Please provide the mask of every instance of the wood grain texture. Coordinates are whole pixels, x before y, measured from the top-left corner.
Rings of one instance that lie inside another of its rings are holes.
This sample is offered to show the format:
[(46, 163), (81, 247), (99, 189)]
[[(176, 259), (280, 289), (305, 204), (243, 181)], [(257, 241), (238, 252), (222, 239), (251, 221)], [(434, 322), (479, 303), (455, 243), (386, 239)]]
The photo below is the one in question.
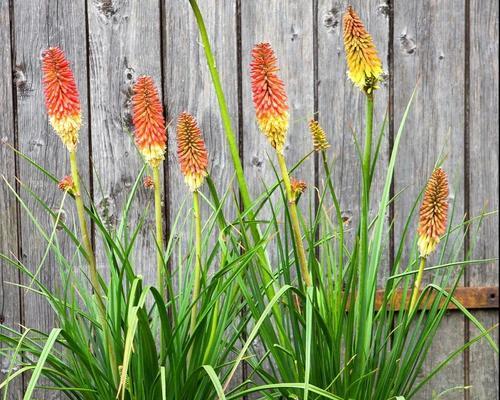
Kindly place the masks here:
[[(241, 13), (242, 29), (242, 80), (243, 128), (242, 137), (244, 149), (243, 158), (245, 172), (253, 197), (262, 194), (266, 186), (275, 182), (275, 174), (269, 160), (273, 163), (274, 167), (279, 171), (274, 149), (270, 145), (264, 135), (259, 131), (252, 101), (249, 67), (251, 60), (251, 51), (255, 44), (262, 42), (269, 42), (274, 50), (278, 60), (279, 76), (284, 82), (288, 100), (290, 119), (290, 125), (287, 135), (287, 140), (284, 151), (287, 163), (289, 169), (313, 149), (308, 129), (308, 121), (314, 114), (313, 33), (313, 10), (311, 2), (259, 1), (243, 1)], [(311, 156), (293, 174), (296, 178), (304, 180), (312, 186), (314, 179), (314, 164)], [(313, 191), (309, 190), (300, 199), (306, 213)], [(264, 213), (261, 217), (270, 216)], [(269, 248), (274, 247), (271, 241)]]
[[(394, 45), (393, 49), (394, 65), (394, 122), (397, 129), (408, 100), (418, 80), (420, 81), (417, 96), (413, 104), (405, 129), (406, 133), (402, 139), (395, 176), (394, 193), (406, 188), (395, 204), (395, 245), (399, 243), (402, 228), (411, 207), (433, 170), (436, 162), (444, 154), (448, 155), (443, 168), (448, 172), (450, 183), (450, 202), (455, 202), (455, 224), (462, 219), (464, 211), (464, 153), (463, 149), (464, 127), (464, 88), (465, 26), (464, 21), (465, 1), (441, 1), (411, 2), (396, 0), (394, 4)], [(449, 354), (463, 344), (464, 318), (459, 314), (447, 313), (431, 347), (421, 374), (425, 375)], [(464, 370), (462, 360), (460, 356), (453, 361), (417, 395), (416, 399), (429, 399), (446, 389), (464, 384)], [(447, 395), (447, 399), (463, 399), (463, 392), (459, 390)], [(415, 232), (416, 218), (410, 229)], [(436, 256), (428, 261), (434, 264)]]
[[(161, 55), (160, 44), (161, 36), (159, 2), (148, 2), (124, 1), (91, 1), (87, 4), (89, 36), (90, 102), (92, 141), (92, 158), (94, 173), (94, 200), (108, 227), (114, 228), (119, 222), (123, 207), (132, 186), (142, 167), (142, 160), (134, 144), (130, 110), (131, 89), (136, 78), (141, 75), (151, 75), (162, 96)], [(154, 283), (156, 267), (155, 260), (154, 215), (153, 192), (141, 186), (131, 210), (128, 227), (133, 230), (144, 212), (145, 220), (143, 228), (137, 238), (134, 251), (131, 258), (136, 272), (142, 274), (146, 283)], [(106, 274), (106, 259), (97, 236), (97, 262), (100, 270)], [(150, 176), (152, 171), (146, 171)]]
[[(479, 1), (475, 0), (470, 2), (470, 17), (468, 24), (470, 31), (470, 78), (468, 99), (469, 107), (469, 128), (468, 132), (469, 144), (469, 207), (471, 216), (479, 215), (482, 211), (499, 210), (499, 178), (498, 173), (499, 153), (498, 78), (499, 74), (498, 61), (498, 30), (499, 6), (497, 1)], [(499, 398), (499, 363), (498, 356), (484, 340), (470, 348), (470, 399), (490, 399), (494, 400)], [(499, 219), (497, 214), (485, 219), (477, 237), (477, 244), (473, 237), (470, 245), (475, 246), (474, 258), (499, 257), (498, 239), (499, 233)], [(470, 269), (468, 279), (471, 287), (485, 284), (498, 286), (499, 282), (498, 268), (500, 264), (496, 262), (486, 265), (474, 266)], [(488, 328), (498, 323), (498, 313), (494, 311), (475, 312), (476, 317)], [(477, 329), (470, 328), (470, 338), (475, 337), (478, 333)], [(492, 334), (498, 344), (498, 327)]]
[[(242, 59), (243, 151), (243, 165), (252, 196), (256, 197), (265, 191), (265, 187), (274, 183), (276, 179), (273, 166), (279, 171), (275, 152), (258, 128), (251, 94), (250, 73), (251, 51), (255, 44), (262, 42), (269, 42), (274, 50), (278, 60), (279, 76), (284, 82), (288, 99), (290, 123), (284, 152), (289, 169), (313, 149), (308, 129), (308, 120), (314, 115), (314, 85), (313, 12), (312, 1), (271, 1), (263, 0), (249, 1), (243, 0), (241, 4)], [(309, 157), (293, 174), (296, 178), (306, 181), (308, 185), (313, 186), (315, 174), (313, 158)], [(310, 202), (315, 194), (315, 190), (309, 190), (301, 196), (300, 204), (303, 214), (307, 215)], [(278, 256), (273, 250), (275, 245), (272, 239), (268, 245), (268, 253), (274, 273), (278, 268)], [(260, 342), (256, 341), (253, 351), (262, 356), (265, 352)], [(257, 219), (265, 219), (270, 217), (270, 209), (266, 206)], [(272, 199), (278, 199), (279, 194), (275, 194)], [(283, 222), (283, 214), (277, 216)], [(277, 205), (278, 201), (270, 200)], [(291, 271), (293, 277), (296, 271)]]
[[(12, 96), (13, 74), (11, 54), (10, 19), (9, 5), (7, 1), (0, 1), (0, 8), (0, 53), (0, 106), (2, 115), (0, 119), (0, 143), (15, 145), (14, 113)], [(3, 180), (4, 177), (11, 186), (15, 187), (15, 161), (14, 153), (7, 146), (0, 144), (0, 246), (0, 253), (17, 258), (18, 252), (17, 221), (18, 217), (15, 198)], [(21, 290), (11, 284), (19, 283), (19, 274), (15, 268), (0, 260), (0, 322), (11, 328), (18, 328), (22, 320)], [(20, 398), (22, 391), (22, 379), (17, 379), (8, 390), (12, 398)], [(10, 366), (10, 358), (0, 356), (0, 383), (4, 379)]]
[[(235, 208), (234, 197), (235, 189), (232, 183), (234, 170), (223, 128), (217, 100), (193, 13), (187, 1), (182, 7), (169, 0), (165, 0), (163, 25), (164, 33), (164, 79), (165, 85), (164, 102), (167, 107), (170, 124), (168, 144), (168, 212), (172, 228), (177, 215), (182, 212), (176, 232), (171, 232), (180, 240), (183, 258), (187, 256), (195, 247), (188, 243), (192, 224), (192, 196), (180, 170), (177, 154), (176, 127), (178, 117), (183, 110), (195, 116), (204, 138), (209, 157), (209, 173), (217, 189), (220, 199), (229, 190), (228, 202), (224, 208), (225, 217), (229, 222), (234, 215)], [(238, 122), (238, 76), (236, 10), (236, 1), (225, 1), (223, 6), (219, 6), (217, 0), (202, 0), (197, 3), (201, 10), (209, 37), (231, 117), (233, 129), (237, 132)], [(208, 257), (217, 239), (219, 231), (216, 227), (202, 252), (202, 257)], [(214, 213), (202, 199), (201, 204), (202, 225)], [(239, 384), (241, 380), (241, 369), (232, 381), (231, 386)], [(171, 262), (172, 273), (176, 274), (180, 266), (178, 262)], [(200, 190), (210, 198), (207, 186), (205, 183)], [(219, 268), (216, 260), (208, 273), (212, 273)], [(180, 282), (175, 274), (175, 283)]]
[[(188, 3), (182, 8), (169, 1), (165, 1), (164, 31), (164, 68), (165, 94), (164, 101), (167, 107), (170, 125), (168, 144), (168, 189), (169, 205), (168, 210), (172, 223), (181, 208), (181, 204), (185, 201), (184, 212), (189, 215), (192, 203), (191, 194), (181, 173), (177, 156), (176, 128), (178, 116), (185, 111), (195, 116), (203, 135), (209, 156), (209, 172), (221, 198), (230, 187), (234, 171), (223, 129), (216, 96), (206, 62), (204, 50), (200, 42), (197, 25)], [(235, 132), (238, 125), (238, 102), (236, 23), (236, 1), (227, 1), (223, 7), (216, 7), (216, 0), (205, 0), (199, 2), (222, 83)], [(211, 212), (207, 205), (202, 205), (202, 220), (206, 220)], [(209, 195), (206, 183), (202, 188), (202, 192)], [(233, 202), (233, 195), (230, 193), (228, 201)], [(225, 213), (229, 212), (232, 207), (225, 207)], [(190, 226), (191, 222), (188, 218), (186, 229)], [(187, 239), (189, 235), (182, 235), (181, 239)]]
[[(16, 44), (14, 66), (16, 73), (16, 93), (19, 149), (58, 177), (63, 177), (69, 173), (68, 152), (48, 123), (41, 82), (41, 51), (49, 46), (59, 46), (64, 50), (73, 70), (78, 87), (83, 114), (83, 123), (78, 150), (78, 158), (82, 183), (88, 187), (89, 175), (88, 161), (89, 141), (86, 86), (87, 82), (86, 59), (85, 1), (81, 0), (66, 2), (50, 1), (32, 2), (18, 1), (14, 3), (15, 40)], [(46, 244), (30, 220), (26, 212), (21, 212), (20, 220), (22, 253), (21, 259), (32, 271), (36, 270), (46, 248)], [(45, 300), (27, 291), (23, 291), (24, 321), (26, 326), (48, 332), (55, 326), (53, 314)], [(20, 162), (19, 177), (22, 183), (34, 189), (51, 208), (57, 210), (61, 202), (62, 194), (55, 185), (25, 162)], [(39, 278), (51, 291), (59, 287), (57, 265), (51, 254), (40, 269)], [(46, 231), (52, 229), (53, 223), (46, 214), (25, 191), (21, 190), (21, 195)], [(68, 201), (63, 205), (67, 223), (72, 226), (76, 215), (72, 202)], [(70, 258), (76, 250), (65, 238), (65, 234), (61, 232), (60, 237), (63, 254)], [(60, 398), (57, 393), (37, 392), (34, 397), (48, 399)]]
[[(498, 309), (499, 305), (499, 291), (497, 286), (489, 286), (487, 287), (458, 287), (454, 292), (453, 297), (464, 307), (469, 310), (491, 309), (492, 310)], [(401, 309), (401, 302), (403, 293), (403, 290), (397, 290), (390, 305), (390, 309), (399, 310)], [(384, 296), (385, 290), (382, 289), (377, 291), (375, 302), (375, 307), (377, 310), (381, 308), (384, 301)], [(411, 297), (411, 293), (409, 291), (405, 296), (406, 300), (405, 307), (409, 306)], [(447, 306), (448, 309), (457, 309), (457, 307), (454, 303), (450, 302)], [(423, 309), (426, 304), (428, 305), (425, 300), (419, 304), (419, 309)], [(429, 301), (433, 301), (431, 299), (436, 297), (436, 293), (426, 296)], [(445, 302), (444, 298), (439, 305), (443, 307)], [(418, 292), (422, 294), (422, 289)], [(445, 290), (449, 291), (449, 287)]]
[[(348, 78), (343, 39), (343, 26), (342, 19), (348, 4), (352, 5), (361, 18), (372, 37), (385, 71), (389, 74), (389, 7), (386, 2), (374, 1), (343, 1), (319, 0), (318, 8), (318, 120), (327, 133), (331, 146), (329, 153), (330, 160), (334, 160), (332, 171), (334, 184), (344, 217), (351, 221), (347, 226), (346, 238), (351, 244), (356, 236), (355, 228), (358, 224), (361, 185), (360, 162), (356, 150), (354, 135), (363, 143), (364, 139), (365, 96)], [(377, 211), (384, 183), (389, 151), (389, 139), (388, 128), (381, 146), (381, 152), (377, 170), (374, 176), (370, 216), (373, 218)], [(373, 139), (375, 144), (381, 128), (384, 116), (388, 109), (389, 88), (388, 81), (383, 81), (375, 94), (375, 102)], [(389, 249), (387, 247), (379, 276), (379, 285), (383, 284), (385, 278), (389, 275), (387, 258)], [(321, 160), (318, 173), (321, 182), (325, 177)]]

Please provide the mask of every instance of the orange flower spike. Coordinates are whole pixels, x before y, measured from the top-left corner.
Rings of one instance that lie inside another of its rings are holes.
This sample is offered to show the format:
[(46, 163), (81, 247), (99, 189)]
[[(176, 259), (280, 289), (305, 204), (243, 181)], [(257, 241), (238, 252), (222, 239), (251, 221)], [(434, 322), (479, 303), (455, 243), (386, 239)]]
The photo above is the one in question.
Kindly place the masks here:
[(363, 23), (351, 6), (349, 6), (343, 18), (343, 26), (344, 30), (343, 35), (348, 68), (348, 75), (355, 85), (362, 89), (366, 94), (371, 94), (373, 90), (378, 88), (377, 83), (381, 78), (383, 71), (381, 62), (371, 36), (367, 31)]
[(162, 106), (158, 92), (154, 84), (153, 79), (149, 76), (141, 76), (136, 81), (133, 87), (132, 106), (132, 118), (135, 129), (135, 142), (137, 147), (147, 163), (152, 167), (158, 167), (163, 160), (166, 149), (166, 129)]
[(180, 165), (181, 171), (185, 177), (185, 181), (189, 187), (194, 193), (202, 184), (205, 176), (207, 176), (208, 159), (208, 155), (202, 135), (201, 131), (198, 126), (195, 118), (188, 113), (184, 112), (179, 116), (177, 127), (177, 153)]
[(307, 188), (307, 184), (304, 181), (291, 177), (291, 188), (292, 194), (294, 199), (298, 199), (302, 193), (304, 193)]
[(144, 188), (149, 189), (154, 189), (154, 182), (152, 177), (150, 176), (145, 176), (143, 180), (143, 184)]
[(449, 192), (447, 175), (441, 168), (437, 168), (433, 173), (427, 184), (422, 205), (420, 209), (420, 217), (418, 229), (419, 238), (418, 243), (421, 257), (426, 257), (432, 253), (436, 248), (441, 236), (446, 232), (446, 228), (448, 208), (448, 196)]
[(310, 130), (313, 141), (313, 147), (316, 152), (322, 151), (328, 149), (330, 145), (327, 139), (326, 134), (323, 129), (320, 125), (318, 121), (311, 119), (309, 125)]
[(78, 142), (78, 135), (82, 124), (81, 117), (81, 110), (78, 91), (72, 71), (63, 51), (56, 47), (50, 47), (42, 53), (42, 61), (43, 83), (46, 107), (50, 120), (52, 126), (70, 152), (75, 150)]
[(279, 69), (277, 65), (277, 59), (269, 43), (261, 43), (256, 45), (252, 51), (252, 61), (250, 65), (253, 100), (259, 127), (277, 152), (282, 153), (285, 142), (289, 121), (287, 98), (283, 82), (277, 75)]
[(68, 175), (61, 179), (58, 183), (58, 188), (63, 191), (67, 191), (72, 193), (74, 190), (74, 184), (72, 176)]

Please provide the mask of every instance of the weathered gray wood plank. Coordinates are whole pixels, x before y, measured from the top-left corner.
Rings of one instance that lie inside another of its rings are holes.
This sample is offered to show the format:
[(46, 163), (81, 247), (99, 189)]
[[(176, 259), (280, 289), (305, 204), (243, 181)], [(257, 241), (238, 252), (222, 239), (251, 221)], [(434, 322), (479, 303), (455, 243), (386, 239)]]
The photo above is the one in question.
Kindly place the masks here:
[[(0, 4), (0, 46), (0, 98), (2, 114), (0, 121), (0, 141), (14, 145), (15, 136), (14, 123), (14, 115), (12, 93), (13, 76), (12, 71), (9, 2), (3, 0)], [(9, 283), (19, 283), (19, 275), (16, 269), (0, 260), (0, 323), (17, 329), (22, 319), (22, 310), (21, 305), (20, 290)], [(16, 257), (18, 253), (17, 223), (18, 215), (16, 211), (16, 199), (2, 179), (0, 183), (0, 253)], [(14, 153), (5, 146), (0, 144), (0, 176), (5, 177), (11, 186), (15, 187), (15, 160)], [(9, 388), (10, 398), (20, 398), (22, 391), (22, 380), (18, 379)], [(10, 365), (10, 357), (0, 357), (0, 383), (5, 377)]]
[[(470, 2), (470, 56), (469, 60), (470, 72), (469, 110), (469, 145), (470, 153), (469, 176), (470, 181), (469, 192), (469, 207), (471, 217), (478, 215), (483, 211), (498, 210), (499, 179), (497, 166), (499, 161), (498, 112), (498, 72), (498, 28), (499, 6), (497, 1), (474, 1)], [(498, 357), (484, 340), (470, 348), (470, 399), (490, 399), (494, 400), (499, 398), (499, 382)], [(499, 214), (486, 218), (479, 233), (474, 253), (474, 258), (485, 258), (498, 257)], [(487, 265), (475, 266), (470, 269), (469, 282), (470, 286), (491, 285), (498, 285), (498, 261)], [(484, 311), (475, 313), (476, 317), (488, 328), (498, 323), (498, 311)], [(470, 338), (478, 335), (477, 329), (470, 328)], [(498, 327), (492, 335), (498, 343)]]
[[(284, 152), (289, 169), (306, 155), (313, 148), (308, 130), (308, 122), (314, 112), (313, 35), (312, 2), (265, 1), (243, 1), (241, 13), (242, 29), (242, 81), (243, 127), (242, 138), (244, 147), (243, 158), (245, 173), (254, 197), (263, 193), (265, 186), (275, 182), (275, 175), (268, 159), (268, 155), (278, 170), (275, 152), (258, 128), (252, 99), (249, 67), (251, 60), (251, 51), (255, 44), (262, 42), (269, 42), (275, 51), (278, 61), (280, 79), (284, 81), (288, 99), (290, 123)], [(314, 164), (311, 156), (293, 175), (297, 178), (306, 181), (312, 189), (314, 182)], [(304, 213), (308, 210), (308, 198), (312, 198), (313, 190), (309, 190), (307, 196), (301, 197), (301, 202), (304, 206)], [(272, 242), (269, 247), (273, 247)]]
[[(88, 1), (90, 98), (92, 141), (92, 159), (94, 170), (94, 199), (98, 209), (102, 214), (108, 227), (116, 227), (119, 222), (123, 207), (132, 186), (142, 166), (142, 161), (133, 141), (133, 128), (131, 124), (130, 105), (131, 88), (136, 78), (141, 75), (152, 75), (161, 96), (161, 59), (160, 42), (161, 38), (160, 21), (160, 10), (158, 2), (106, 1)], [(141, 273), (148, 284), (154, 283), (156, 270), (155, 257), (153, 192), (141, 186), (131, 210), (128, 227), (133, 230), (148, 206), (144, 227), (138, 236), (131, 259), (137, 274)], [(106, 274), (107, 267), (105, 255), (97, 237), (97, 261), (100, 269)], [(145, 173), (150, 175), (151, 171)]]
[[(398, 245), (401, 229), (411, 206), (430, 175), (442, 150), (448, 155), (444, 167), (448, 173), (450, 182), (450, 201), (456, 201), (456, 221), (460, 220), (463, 213), (464, 183), (464, 160), (463, 151), (464, 129), (463, 113), (464, 77), (464, 17), (465, 1), (442, 1), (410, 2), (398, 0), (394, 2), (394, 104), (395, 128), (399, 123), (404, 109), (418, 79), (420, 78), (419, 90), (406, 125), (406, 133), (402, 141), (395, 177), (395, 194), (402, 189), (407, 188), (395, 204), (395, 243)], [(464, 320), (458, 313), (449, 313), (445, 318), (442, 327), (438, 332), (423, 369), (426, 374), (449, 354), (463, 343)], [(463, 361), (459, 356), (418, 394), (417, 399), (429, 399), (447, 388), (464, 385)], [(448, 399), (464, 398), (460, 390), (447, 395)], [(435, 254), (428, 262), (434, 263), (437, 259)], [(417, 220), (411, 227), (415, 233)]]
[[(180, 223), (185, 222), (184, 227), (178, 225), (176, 234), (182, 242), (183, 256), (193, 247), (188, 244), (190, 237), (192, 197), (181, 173), (177, 155), (176, 128), (178, 117), (183, 110), (195, 116), (204, 138), (209, 156), (209, 172), (221, 199), (227, 190), (231, 190), (234, 169), (223, 129), (217, 100), (206, 61), (204, 49), (199, 38), (198, 28), (191, 8), (187, 1), (182, 5), (166, 0), (164, 4), (165, 13), (163, 22), (164, 34), (164, 78), (165, 86), (164, 101), (167, 107), (170, 124), (168, 144), (168, 211), (172, 227), (176, 217), (181, 210), (181, 203), (186, 200), (181, 214), (189, 217), (180, 217)], [(237, 132), (238, 122), (238, 78), (236, 11), (236, 1), (226, 1), (223, 6), (215, 0), (203, 0), (198, 2), (204, 19), (231, 116), (233, 129)], [(229, 194), (228, 203), (224, 209), (228, 222), (234, 215), (235, 207), (233, 194)], [(201, 215), (204, 224), (212, 213), (208, 206), (202, 202)], [(208, 256), (219, 232), (216, 228), (207, 249), (204, 249), (204, 257)], [(204, 184), (200, 190), (208, 196), (208, 185)], [(179, 266), (177, 262), (172, 262), (172, 269), (175, 274)], [(218, 267), (216, 262), (212, 267), (215, 271)], [(235, 377), (233, 381), (238, 384), (240, 380)]]
[[(217, 101), (206, 62), (204, 50), (199, 38), (198, 29), (191, 9), (188, 3), (181, 7), (169, 1), (165, 1), (164, 27), (165, 31), (164, 58), (165, 103), (167, 107), (170, 125), (169, 136), (168, 168), (169, 212), (172, 223), (180, 209), (181, 202), (186, 198), (185, 211), (190, 210), (192, 202), (189, 190), (180, 171), (177, 155), (176, 128), (178, 117), (184, 110), (196, 117), (204, 138), (209, 156), (209, 171), (221, 197), (229, 187), (233, 174), (232, 162), (223, 129)], [(238, 127), (237, 79), (236, 10), (236, 1), (229, 1), (223, 6), (216, 6), (215, 0), (205, 0), (199, 2), (209, 36), (231, 115), (234, 130)], [(202, 206), (202, 219), (206, 220), (209, 215), (208, 206)], [(206, 184), (201, 190), (208, 195)], [(232, 194), (227, 201), (232, 201)]]
[[(57, 176), (62, 177), (69, 173), (67, 150), (49, 125), (46, 113), (41, 82), (42, 78), (40, 56), (42, 50), (49, 46), (59, 46), (64, 50), (71, 64), (79, 91), (83, 114), (83, 122), (78, 153), (82, 182), (88, 186), (88, 141), (87, 91), (85, 9), (85, 1), (62, 2), (47, 0), (48, 1), (30, 2), (18, 1), (14, 3), (15, 39), (16, 44), (14, 66), (16, 70), (16, 98), (18, 115), (19, 149)], [(34, 271), (42, 258), (46, 246), (41, 236), (37, 233), (27, 214), (23, 211), (20, 218), (21, 230), (22, 261)], [(55, 325), (53, 314), (45, 300), (27, 291), (23, 291), (23, 300), (26, 326), (40, 329), (48, 333)], [(20, 162), (19, 175), (22, 182), (32, 188), (54, 209), (58, 208), (63, 194), (49, 181), (25, 162)], [(40, 272), (39, 279), (49, 288), (53, 290), (58, 287), (58, 278), (57, 265), (53, 257), (49, 255)], [(25, 192), (21, 194), (44, 228), (48, 230), (52, 229), (52, 222)], [(63, 252), (69, 259), (76, 249), (61, 235)], [(73, 204), (69, 200), (64, 206), (67, 222), (71, 226), (74, 214)], [(60, 397), (55, 393), (37, 393), (36, 397), (54, 399)]]
[[(284, 82), (288, 100), (290, 119), (290, 124), (284, 152), (289, 169), (306, 155), (313, 148), (308, 130), (308, 122), (314, 112), (313, 9), (311, 1), (277, 1), (255, 0), (257, 1), (241, 1), (242, 60), (243, 152), (243, 163), (247, 179), (250, 184), (250, 190), (254, 198), (262, 194), (267, 186), (275, 183), (275, 174), (268, 158), (279, 172), (274, 150), (258, 128), (252, 98), (250, 76), (251, 51), (255, 44), (262, 42), (269, 42), (274, 50), (278, 59), (279, 75)], [(293, 175), (297, 178), (307, 182), (309, 189), (301, 198), (300, 203), (305, 216), (308, 216), (309, 204), (315, 194), (314, 187), (314, 163), (311, 156)], [(277, 269), (277, 255), (273, 250), (276, 245), (272, 239), (268, 245), (268, 253), (275, 272)], [(264, 219), (271, 216), (270, 209), (266, 208), (257, 218)], [(260, 344), (256, 342), (255, 349), (260, 355), (265, 354)], [(279, 216), (282, 222), (283, 215)]]
[[(328, 136), (331, 146), (329, 153), (330, 160), (335, 160), (332, 171), (336, 194), (340, 202), (344, 217), (351, 220), (347, 226), (346, 239), (352, 244), (358, 222), (361, 187), (361, 169), (355, 146), (354, 134), (362, 144), (364, 136), (365, 95), (348, 80), (343, 39), (343, 26), (342, 19), (348, 4), (352, 5), (361, 18), (372, 37), (383, 64), (384, 71), (389, 72), (388, 54), (389, 46), (389, 6), (382, 1), (341, 1), (319, 0), (318, 16), (318, 119)], [(383, 186), (388, 159), (389, 143), (388, 125), (386, 125), (386, 132), (382, 143), (377, 172), (374, 178), (371, 204), (373, 217), (376, 212)], [(374, 141), (376, 141), (383, 121), (384, 115), (388, 110), (389, 87), (386, 80), (375, 93), (374, 130)], [(388, 276), (387, 269), (388, 262), (384, 261), (379, 276), (380, 283)], [(320, 187), (323, 187), (324, 171), (320, 160), (319, 167)], [(386, 261), (389, 249), (384, 254)]]

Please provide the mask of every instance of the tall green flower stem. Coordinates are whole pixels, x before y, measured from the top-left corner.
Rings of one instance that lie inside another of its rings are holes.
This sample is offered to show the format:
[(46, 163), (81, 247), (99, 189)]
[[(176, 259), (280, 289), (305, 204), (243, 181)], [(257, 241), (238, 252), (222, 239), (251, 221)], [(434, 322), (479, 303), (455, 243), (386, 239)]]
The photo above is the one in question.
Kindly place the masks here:
[[(196, 0), (189, 0), (191, 6), (198, 26), (209, 69), (214, 86), (221, 114), (224, 129), (228, 143), (239, 187), (244, 210), (247, 214), (250, 221), (255, 219), (252, 209), (252, 201), (245, 178), (235, 134), (232, 128), (231, 121), (227, 105), (217, 69), (215, 59), (213, 55), (205, 24), (200, 10), (197, 4)], [(266, 287), (266, 293), (270, 301), (274, 297), (275, 293), (274, 287), (271, 283), (272, 272), (264, 250), (260, 248), (257, 254), (263, 270), (262, 278)], [(251, 223), (250, 226), (252, 236), (255, 243), (261, 242), (261, 236), (256, 224)]]
[(426, 265), (426, 257), (421, 257), (420, 260), (419, 267), (417, 275), (415, 279), (414, 287), (411, 299), (409, 312), (412, 312), (415, 308), (419, 294), (421, 284), (424, 270)]
[(163, 270), (164, 266), (163, 257), (163, 239), (162, 216), (161, 193), (160, 176), (159, 167), (157, 166), (152, 168), (153, 172), (154, 193), (155, 211), (156, 238), (157, 244), (157, 269), (156, 273), (157, 287), (160, 293), (165, 294), (165, 288), (163, 276)]
[(200, 207), (199, 204), (199, 193), (197, 189), (193, 193), (193, 214), (195, 226), (195, 262), (194, 277), (192, 299), (193, 306), (191, 311), (190, 334), (192, 335), (195, 329), (198, 310), (197, 301), (200, 293), (201, 279), (201, 246), (202, 240)]
[(359, 234), (360, 238), (359, 291), (359, 300), (357, 304), (361, 312), (355, 314), (360, 316), (358, 321), (359, 345), (356, 360), (362, 368), (357, 368), (357, 371), (362, 371), (370, 347), (371, 333), (371, 329), (373, 317), (373, 306), (375, 291), (375, 284), (368, 278), (373, 275), (368, 270), (369, 257), (368, 250), (368, 224), (370, 204), (371, 168), (373, 123), (373, 114), (374, 98), (372, 93), (365, 93), (366, 97), (365, 130), (365, 138), (362, 162), (362, 191), (360, 221), (360, 230)]
[[(337, 281), (342, 288), (341, 281), (343, 278), (343, 270), (344, 248), (344, 229), (342, 215), (340, 205), (332, 182), (332, 178), (329, 167), (327, 157), (326, 151), (322, 149), (321, 153), (322, 157), (323, 167), (326, 173), (327, 177), (327, 183), (329, 187), (334, 205), (335, 209), (338, 226), (339, 234), (339, 243), (340, 243), (338, 251), (338, 265), (339, 265)], [(339, 290), (339, 294), (341, 297), (341, 293)]]
[(85, 217), (85, 213), (83, 201), (81, 195), (81, 190), (78, 169), (76, 151), (70, 151), (70, 161), (71, 171), (74, 187), (74, 195), (78, 217), (79, 221), (83, 244), (86, 253), (89, 266), (90, 281), (96, 294), (100, 308), (104, 310), (104, 304), (102, 298), (103, 294), (101, 286), (98, 279), (95, 256), (92, 247)]
[(81, 194), (81, 188), (79, 176), (76, 150), (70, 151), (70, 165), (74, 188), (74, 196), (84, 249), (86, 253), (89, 269), (90, 281), (94, 291), (97, 302), (97, 307), (99, 314), (99, 321), (102, 327), (110, 358), (111, 367), (115, 383), (118, 383), (118, 369), (115, 351), (112, 343), (111, 336), (107, 322), (105, 306), (103, 300), (103, 291), (99, 281), (96, 263), (95, 255), (92, 247), (85, 217), (85, 210)]
[(278, 151), (277, 154), (278, 162), (280, 167), (288, 201), (289, 212), (299, 260), (299, 264), (302, 276), (302, 277), (307, 288), (312, 286), (312, 280), (309, 272), (307, 259), (304, 248), (298, 215), (295, 197), (292, 192), (290, 179), (284, 155)]

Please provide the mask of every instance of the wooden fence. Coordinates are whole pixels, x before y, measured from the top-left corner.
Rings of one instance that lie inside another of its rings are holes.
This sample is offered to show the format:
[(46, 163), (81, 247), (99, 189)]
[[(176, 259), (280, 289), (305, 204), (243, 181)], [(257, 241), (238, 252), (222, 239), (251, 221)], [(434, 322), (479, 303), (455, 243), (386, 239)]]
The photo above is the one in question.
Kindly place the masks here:
[[(0, 136), (62, 178), (68, 172), (66, 152), (49, 126), (43, 102), (40, 66), (40, 51), (50, 45), (62, 46), (72, 63), (82, 101), (84, 125), (81, 134), (80, 155), (84, 180), (100, 210), (106, 213), (107, 222), (113, 225), (141, 164), (128, 133), (130, 85), (139, 74), (151, 74), (161, 88), (168, 120), (172, 120), (185, 109), (198, 117), (208, 144), (212, 177), (222, 187), (227, 187), (233, 172), (217, 106), (196, 25), (187, 1), (173, 0), (0, 0)], [(404, 216), (432, 170), (437, 158), (444, 152), (458, 214), (476, 215), (484, 209), (498, 209), (498, 4), (496, 0), (352, 0), (353, 6), (359, 11), (377, 45), (388, 76), (377, 94), (377, 125), (388, 109), (389, 127), (383, 140), (381, 164), (386, 164), (398, 124), (413, 88), (419, 80), (418, 94), (410, 116), (397, 165), (393, 194), (405, 189), (390, 212), (396, 219), (394, 242), (398, 242)], [(292, 121), (287, 156), (291, 162), (299, 160), (310, 147), (306, 121), (316, 113), (328, 134), (336, 160), (335, 176), (344, 212), (355, 216), (359, 182), (351, 130), (361, 131), (363, 99), (346, 78), (340, 19), (347, 2), (330, 0), (202, 0), (200, 5), (205, 17), (239, 142), (246, 174), (256, 194), (261, 190), (259, 182), (272, 179), (273, 173), (267, 162), (268, 145), (256, 126), (251, 101), (248, 68), (251, 47), (258, 41), (270, 41), (276, 50), (290, 101)], [(474, 385), (469, 391), (458, 390), (446, 395), (446, 399), (498, 399), (498, 359), (483, 341), (457, 358), (417, 398), (426, 400), (447, 387)], [(20, 211), (4, 183), (0, 187), (0, 252), (12, 253), (34, 268), (43, 256), (44, 246), (25, 212)], [(54, 322), (46, 305), (36, 297), (8, 283), (19, 282), (19, 274), (1, 264), (0, 322), (50, 329)], [(1, 145), (0, 173), (19, 190), (26, 184), (40, 193), (56, 209), (61, 197), (54, 186)], [(426, 372), (477, 332), (457, 311), (448, 312), (425, 367)], [(173, 151), (175, 144), (170, 134), (169, 156), (164, 169), (166, 214), (172, 218), (185, 191)], [(474, 251), (474, 257), (498, 257), (498, 218), (494, 217), (485, 222)], [(465, 287), (498, 286), (497, 263), (468, 268), (462, 280)], [(149, 231), (153, 222), (148, 220), (138, 245), (136, 263), (146, 278), (155, 275), (148, 261), (152, 247)], [(55, 285), (55, 261), (49, 257), (39, 275), (44, 283)], [(474, 310), (474, 315), (488, 327), (498, 320), (497, 309)], [(300, 174), (310, 181), (322, 175), (312, 160), (301, 168)], [(8, 398), (21, 399), (22, 386), (17, 385)], [(140, 191), (140, 202), (150, 201), (150, 194)], [(375, 187), (380, 188), (383, 174), (375, 178)], [(9, 360), (3, 359), (0, 366), (4, 372)], [(395, 250), (392, 242), (388, 261)]]

